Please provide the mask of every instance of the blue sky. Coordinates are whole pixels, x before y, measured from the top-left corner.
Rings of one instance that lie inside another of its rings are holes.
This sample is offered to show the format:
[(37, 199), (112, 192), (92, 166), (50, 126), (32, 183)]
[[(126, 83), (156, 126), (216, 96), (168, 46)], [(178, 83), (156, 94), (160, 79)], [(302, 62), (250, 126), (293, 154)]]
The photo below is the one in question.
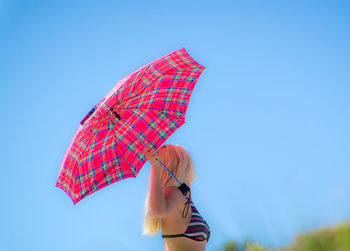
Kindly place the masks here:
[(212, 234), (207, 247), (209, 251), (219, 249), (227, 241), (249, 238), (270, 247), (279, 247), (290, 244), (298, 233), (324, 226), (328, 226), (350, 219), (350, 115), (350, 5), (348, 1), (65, 1), (34, 1), (0, 0), (0, 104), (3, 109), (0, 128), (3, 133), (1, 146), (0, 221), (0, 250), (58, 250), (161, 250), (163, 246), (161, 236), (147, 237), (142, 235), (144, 204), (149, 178), (150, 164), (146, 163), (136, 179), (128, 179), (118, 182), (87, 197), (74, 206), (69, 197), (55, 185), (62, 158), (80, 121), (101, 98), (123, 77), (152, 60), (184, 47), (194, 59), (206, 67), (195, 88), (189, 105), (185, 124), (170, 137), (167, 143), (184, 145), (193, 156), (198, 178), (191, 190), (197, 207), (210, 226)]

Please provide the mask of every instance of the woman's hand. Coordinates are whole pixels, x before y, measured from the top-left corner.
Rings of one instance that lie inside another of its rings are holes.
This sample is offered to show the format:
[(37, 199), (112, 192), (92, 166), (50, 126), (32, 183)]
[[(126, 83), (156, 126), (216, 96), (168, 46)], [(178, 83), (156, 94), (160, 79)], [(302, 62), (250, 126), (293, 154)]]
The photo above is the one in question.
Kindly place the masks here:
[(156, 150), (151, 146), (147, 146), (144, 150), (144, 153), (146, 157), (150, 162), (153, 167), (157, 167), (161, 165), (160, 162), (160, 157)]

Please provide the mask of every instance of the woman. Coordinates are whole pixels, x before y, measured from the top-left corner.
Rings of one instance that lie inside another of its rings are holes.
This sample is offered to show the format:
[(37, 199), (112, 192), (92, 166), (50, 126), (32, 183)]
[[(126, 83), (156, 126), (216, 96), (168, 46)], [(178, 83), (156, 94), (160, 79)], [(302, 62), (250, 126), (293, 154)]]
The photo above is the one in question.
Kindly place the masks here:
[(188, 250), (199, 251), (203, 251), (210, 236), (210, 231), (208, 226), (204, 219), (200, 216), (191, 199), (190, 190), (186, 192), (180, 190), (178, 183), (159, 162), (160, 159), (166, 167), (170, 170), (179, 181), (186, 184), (189, 188), (195, 175), (193, 168), (193, 163), (191, 157), (182, 146), (169, 144), (161, 147), (158, 152), (150, 146), (145, 148), (144, 153), (151, 164), (150, 183), (150, 188), (149, 193), (146, 199), (146, 211), (144, 223), (144, 234), (153, 235), (157, 233), (161, 230), (165, 248), (166, 251), (175, 251), (179, 250), (184, 251)]

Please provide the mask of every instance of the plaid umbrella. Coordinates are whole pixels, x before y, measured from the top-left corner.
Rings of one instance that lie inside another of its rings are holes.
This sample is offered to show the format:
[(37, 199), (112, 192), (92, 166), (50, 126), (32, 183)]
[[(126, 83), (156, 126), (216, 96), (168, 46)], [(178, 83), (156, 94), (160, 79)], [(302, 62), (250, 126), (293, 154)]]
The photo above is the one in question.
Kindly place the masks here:
[(136, 176), (146, 161), (143, 151), (147, 145), (151, 145), (156, 149), (161, 146), (168, 137), (185, 122), (185, 114), (192, 91), (199, 77), (205, 68), (199, 64), (183, 48), (153, 61), (133, 72), (119, 81), (114, 87), (82, 120), (63, 158), (56, 186), (64, 190), (71, 198), (75, 204), (85, 197), (106, 186), (120, 180)]

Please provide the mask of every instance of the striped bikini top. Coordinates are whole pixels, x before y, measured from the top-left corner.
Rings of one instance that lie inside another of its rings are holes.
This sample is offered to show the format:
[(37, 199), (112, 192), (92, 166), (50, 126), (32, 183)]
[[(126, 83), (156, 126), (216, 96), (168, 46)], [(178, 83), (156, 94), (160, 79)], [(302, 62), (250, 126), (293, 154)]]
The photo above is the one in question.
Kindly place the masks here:
[[(188, 193), (183, 193), (188, 201), (184, 204), (185, 206), (182, 215), (183, 219), (187, 216), (189, 208), (189, 204), (191, 206), (192, 210), (192, 212), (191, 219), (187, 228), (183, 234), (166, 235), (162, 235), (163, 239), (164, 238), (186, 237), (197, 241), (203, 241), (207, 240), (208, 242), (210, 235), (210, 230), (208, 225), (206, 222), (199, 213), (198, 211), (195, 207), (191, 199), (187, 194)], [(189, 193), (190, 191), (188, 187)]]

